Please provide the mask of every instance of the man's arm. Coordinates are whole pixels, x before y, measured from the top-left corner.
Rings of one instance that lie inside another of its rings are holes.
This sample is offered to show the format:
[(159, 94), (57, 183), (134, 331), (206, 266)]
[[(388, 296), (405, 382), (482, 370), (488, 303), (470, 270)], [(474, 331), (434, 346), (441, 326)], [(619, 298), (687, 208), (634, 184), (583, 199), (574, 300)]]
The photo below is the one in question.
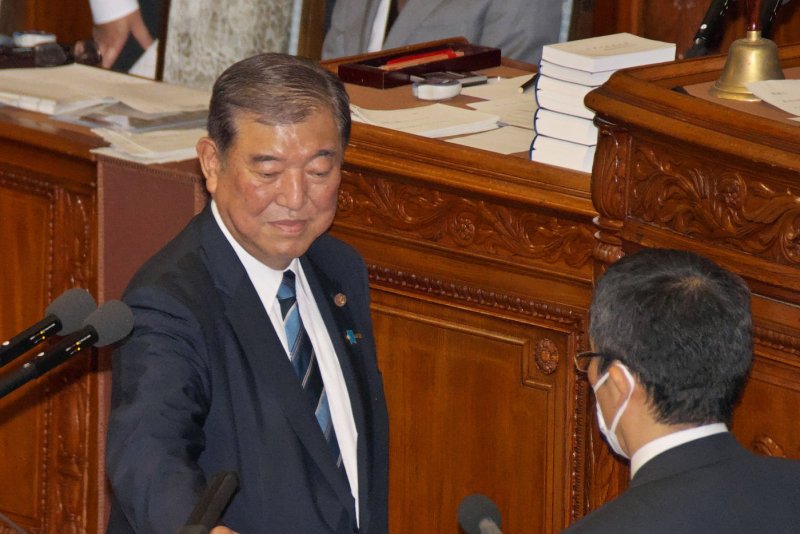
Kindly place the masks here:
[(188, 518), (207, 482), (196, 461), (205, 447), (204, 423), (209, 409), (210, 390), (205, 365), (201, 328), (191, 313), (185, 306), (158, 290), (144, 288), (126, 295), (125, 300), (134, 311), (135, 322), (133, 335), (114, 353), (112, 385), (112, 407), (109, 420), (106, 461), (108, 475), (117, 504), (136, 532), (173, 534)]
[(145, 51), (154, 41), (142, 18), (137, 0), (89, 0), (95, 24), (93, 34), (102, 58), (102, 67), (107, 68), (112, 67), (131, 34), (141, 46)]

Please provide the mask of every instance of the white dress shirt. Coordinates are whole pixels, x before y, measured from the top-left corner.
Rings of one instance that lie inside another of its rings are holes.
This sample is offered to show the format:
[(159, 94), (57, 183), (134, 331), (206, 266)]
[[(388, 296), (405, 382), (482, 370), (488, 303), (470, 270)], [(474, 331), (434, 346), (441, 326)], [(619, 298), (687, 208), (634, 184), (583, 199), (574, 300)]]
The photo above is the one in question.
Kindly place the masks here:
[(90, 6), (95, 24), (102, 24), (113, 21), (128, 15), (139, 9), (138, 0), (89, 0)]
[(728, 431), (726, 425), (722, 423), (713, 423), (672, 433), (649, 442), (637, 450), (631, 458), (630, 473), (632, 479), (637, 471), (646, 463), (658, 455), (680, 445), (702, 438)]
[[(345, 380), (329, 334), (310, 289), (299, 259), (295, 258), (287, 268), (292, 270), (296, 276), (296, 294), (300, 316), (311, 341), (319, 366), (327, 396), (336, 435), (355, 505), (356, 517), (358, 522), (358, 470), (356, 452), (357, 432)], [(283, 272), (269, 268), (246, 251), (232, 236), (220, 217), (216, 204), (212, 199), (211, 207), (214, 218), (225, 236), (232, 246), (243, 265), (269, 317), (273, 327), (280, 339), (289, 358), (288, 344), (277, 294), (283, 277)]]
[(381, 0), (377, 10), (376, 16), (374, 20), (371, 34), (367, 49), (367, 52), (372, 52), (381, 50), (386, 37), (386, 29), (388, 21), (391, 0)]

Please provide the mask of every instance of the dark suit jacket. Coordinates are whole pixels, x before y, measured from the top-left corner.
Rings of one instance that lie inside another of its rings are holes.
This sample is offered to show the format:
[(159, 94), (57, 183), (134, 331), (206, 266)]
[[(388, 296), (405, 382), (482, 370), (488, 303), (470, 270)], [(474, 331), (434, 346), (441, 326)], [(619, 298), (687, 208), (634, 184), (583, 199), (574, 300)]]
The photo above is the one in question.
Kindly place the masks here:
[[(353, 532), (354, 504), (346, 478), (337, 467), (266, 311), (238, 258), (207, 208), (138, 272), (123, 297), (135, 313), (134, 333), (114, 355), (112, 404), (107, 441), (107, 470), (114, 496), (108, 533), (172, 534), (185, 523), (206, 483), (219, 470), (235, 470), (241, 486), (224, 515), (223, 523), (241, 534)], [(372, 337), (366, 268), (354, 249), (325, 234), (316, 240), (301, 262), (334, 345), (346, 381), (356, 423), (361, 533), (387, 532), (388, 417)], [(348, 329), (362, 336), (353, 345), (344, 338)], [(335, 306), (333, 297), (340, 293), (347, 297), (345, 306)]]
[(741, 447), (728, 432), (693, 441), (666, 451), (649, 461), (637, 472), (628, 489), (617, 498), (573, 525), (564, 532), (572, 534), (583, 533), (711, 534), (800, 533), (800, 462), (756, 455)]

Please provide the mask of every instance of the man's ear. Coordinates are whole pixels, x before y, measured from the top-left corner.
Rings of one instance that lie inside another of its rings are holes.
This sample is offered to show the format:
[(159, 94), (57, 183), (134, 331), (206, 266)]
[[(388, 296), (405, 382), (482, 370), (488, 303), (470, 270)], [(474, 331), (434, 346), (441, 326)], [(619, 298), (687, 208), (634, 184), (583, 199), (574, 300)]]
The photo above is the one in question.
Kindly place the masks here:
[(213, 197), (216, 190), (223, 163), (221, 154), (215, 142), (210, 137), (202, 137), (197, 141), (196, 150), (203, 174), (206, 179), (206, 189)]
[(637, 382), (635, 376), (633, 376), (634, 380), (632, 385), (620, 365), (612, 364), (608, 370), (609, 376), (607, 386), (613, 405), (617, 408), (622, 404), (631, 392), (631, 387), (635, 388)]

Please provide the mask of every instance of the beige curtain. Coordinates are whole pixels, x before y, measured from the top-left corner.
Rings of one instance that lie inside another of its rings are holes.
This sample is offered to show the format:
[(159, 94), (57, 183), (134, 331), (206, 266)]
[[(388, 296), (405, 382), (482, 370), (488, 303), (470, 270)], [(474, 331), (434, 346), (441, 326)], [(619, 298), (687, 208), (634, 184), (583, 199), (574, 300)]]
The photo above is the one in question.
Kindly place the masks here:
[(293, 7), (297, 0), (171, 0), (164, 63), (163, 78), (165, 82), (203, 89), (210, 89), (218, 75), (234, 62), (261, 52), (289, 52)]

